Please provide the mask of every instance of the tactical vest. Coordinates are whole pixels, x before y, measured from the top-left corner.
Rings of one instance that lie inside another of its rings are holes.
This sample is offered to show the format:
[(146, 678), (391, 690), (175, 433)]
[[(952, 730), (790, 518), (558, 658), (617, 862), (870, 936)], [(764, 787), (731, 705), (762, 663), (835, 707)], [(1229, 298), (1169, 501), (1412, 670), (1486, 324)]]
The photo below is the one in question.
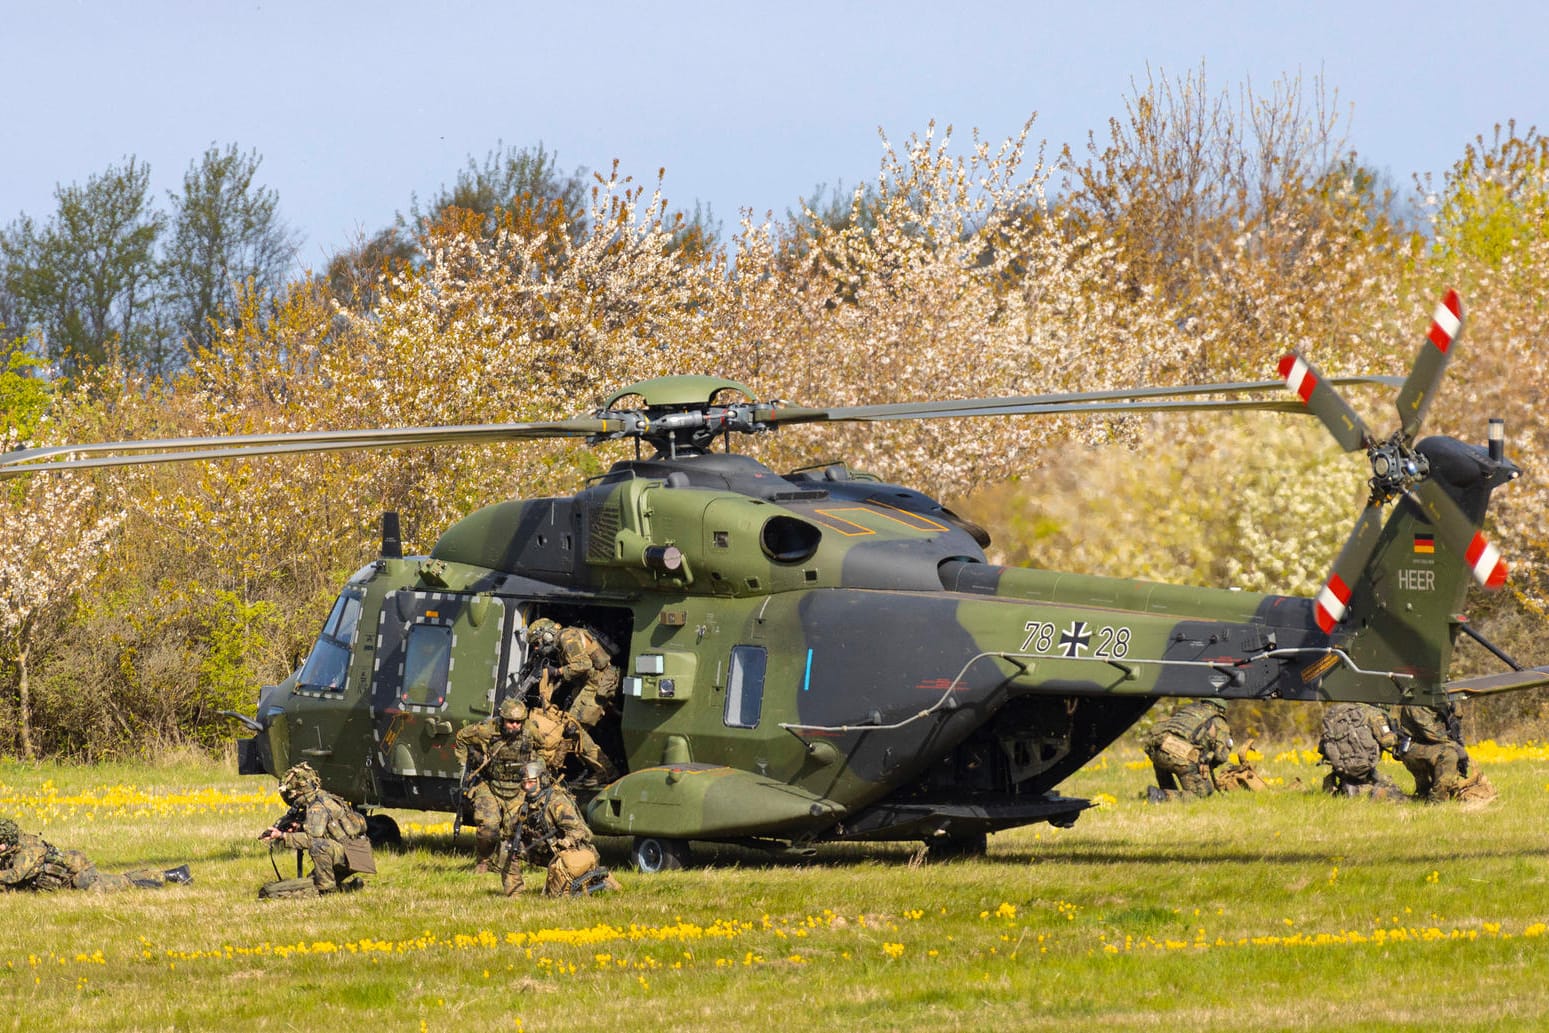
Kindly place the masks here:
[(326, 823), (326, 834), (329, 838), (342, 842), (362, 836), (366, 831), (366, 822), (364, 816), (332, 795), (323, 795), (320, 800), (327, 816)]
[(1366, 710), (1358, 704), (1343, 702), (1331, 705), (1325, 720), (1319, 744), (1320, 752), (1337, 774), (1342, 776), (1361, 777), (1374, 771), (1381, 755), (1381, 746), (1371, 730)]
[(486, 748), (487, 761), (480, 773), (497, 797), (510, 798), (522, 793), (522, 768), (534, 757), (531, 743), (525, 734), (515, 739), (498, 738)]

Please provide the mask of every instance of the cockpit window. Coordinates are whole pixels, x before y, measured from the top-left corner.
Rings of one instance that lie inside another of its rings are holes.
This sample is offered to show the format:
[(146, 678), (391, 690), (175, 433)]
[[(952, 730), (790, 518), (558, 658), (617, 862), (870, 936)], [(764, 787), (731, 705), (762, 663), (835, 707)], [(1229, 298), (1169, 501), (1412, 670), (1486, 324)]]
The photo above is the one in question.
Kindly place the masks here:
[(361, 599), (351, 595), (344, 595), (337, 601), (324, 632), (336, 640), (347, 644), (352, 641), (361, 611)]
[(361, 611), (361, 596), (352, 592), (347, 592), (339, 597), (298, 677), (298, 688), (320, 691), (342, 691), (345, 687), (351, 647)]

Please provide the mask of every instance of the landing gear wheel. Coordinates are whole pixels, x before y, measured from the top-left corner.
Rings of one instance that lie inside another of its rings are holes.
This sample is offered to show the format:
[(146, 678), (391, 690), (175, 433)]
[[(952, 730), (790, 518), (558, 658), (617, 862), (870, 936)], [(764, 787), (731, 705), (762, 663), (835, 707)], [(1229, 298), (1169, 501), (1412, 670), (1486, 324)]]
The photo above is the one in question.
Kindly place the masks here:
[(399, 849), (402, 845), (402, 837), (399, 827), (393, 818), (384, 814), (372, 814), (366, 816), (366, 836), (374, 848)]
[(988, 833), (981, 832), (970, 834), (933, 837), (925, 841), (926, 853), (929, 860), (945, 860), (982, 858), (987, 854), (988, 844)]
[(686, 840), (671, 838), (649, 837), (636, 837), (631, 848), (631, 861), (637, 871), (648, 874), (684, 869), (689, 859), (688, 844)]

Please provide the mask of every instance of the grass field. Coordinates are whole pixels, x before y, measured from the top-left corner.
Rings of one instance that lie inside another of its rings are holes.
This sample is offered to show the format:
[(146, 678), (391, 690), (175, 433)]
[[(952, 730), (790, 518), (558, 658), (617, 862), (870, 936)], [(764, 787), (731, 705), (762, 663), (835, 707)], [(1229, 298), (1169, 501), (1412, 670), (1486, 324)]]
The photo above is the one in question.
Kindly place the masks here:
[[(0, 811), (58, 845), (84, 849), (106, 870), (191, 863), (194, 885), (120, 894), (6, 894), (0, 916), (0, 1029), (29, 1030), (896, 1030), (1536, 1030), (1549, 1028), (1549, 874), (1549, 749), (1482, 746), (1474, 751), (1501, 797), (1480, 809), (1335, 800), (1310, 791), (1324, 772), (1291, 750), (1261, 760), (1272, 790), (1166, 807), (1139, 802), (1150, 771), (1137, 754), (1109, 753), (1078, 774), (1064, 790), (1100, 801), (1070, 830), (1035, 828), (994, 835), (986, 859), (911, 865), (911, 845), (823, 847), (813, 859), (696, 848), (696, 869), (649, 877), (622, 870), (623, 893), (576, 901), (500, 897), (495, 877), (472, 877), (468, 833), (454, 849), (447, 815), (397, 811), (407, 848), (377, 857), (381, 874), (362, 892), (312, 901), (257, 902), (255, 888), (275, 875), (255, 834), (282, 810), (269, 779), (242, 779), (213, 764), (71, 768), (0, 763)], [(607, 860), (622, 866), (625, 843), (604, 841)]]

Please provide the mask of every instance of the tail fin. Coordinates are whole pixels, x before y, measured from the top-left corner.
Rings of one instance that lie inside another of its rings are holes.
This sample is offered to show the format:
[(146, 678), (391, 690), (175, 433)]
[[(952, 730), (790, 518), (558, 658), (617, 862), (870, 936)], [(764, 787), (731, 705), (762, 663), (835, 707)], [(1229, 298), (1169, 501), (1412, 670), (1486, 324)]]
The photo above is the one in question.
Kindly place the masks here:
[[(1352, 591), (1343, 633), (1350, 635), (1344, 644), (1352, 659), (1363, 668), (1406, 672), (1416, 677), (1416, 688), (1437, 690), (1446, 680), (1466, 593), (1475, 578), (1471, 568), (1478, 558), (1459, 554), (1447, 541), (1421, 499), (1411, 494), (1399, 499)], [(1488, 450), (1446, 437), (1431, 437), (1415, 446), (1430, 462), (1430, 479), (1440, 487), (1476, 529), (1483, 523), (1492, 490), (1521, 473), (1509, 460), (1493, 456)]]

